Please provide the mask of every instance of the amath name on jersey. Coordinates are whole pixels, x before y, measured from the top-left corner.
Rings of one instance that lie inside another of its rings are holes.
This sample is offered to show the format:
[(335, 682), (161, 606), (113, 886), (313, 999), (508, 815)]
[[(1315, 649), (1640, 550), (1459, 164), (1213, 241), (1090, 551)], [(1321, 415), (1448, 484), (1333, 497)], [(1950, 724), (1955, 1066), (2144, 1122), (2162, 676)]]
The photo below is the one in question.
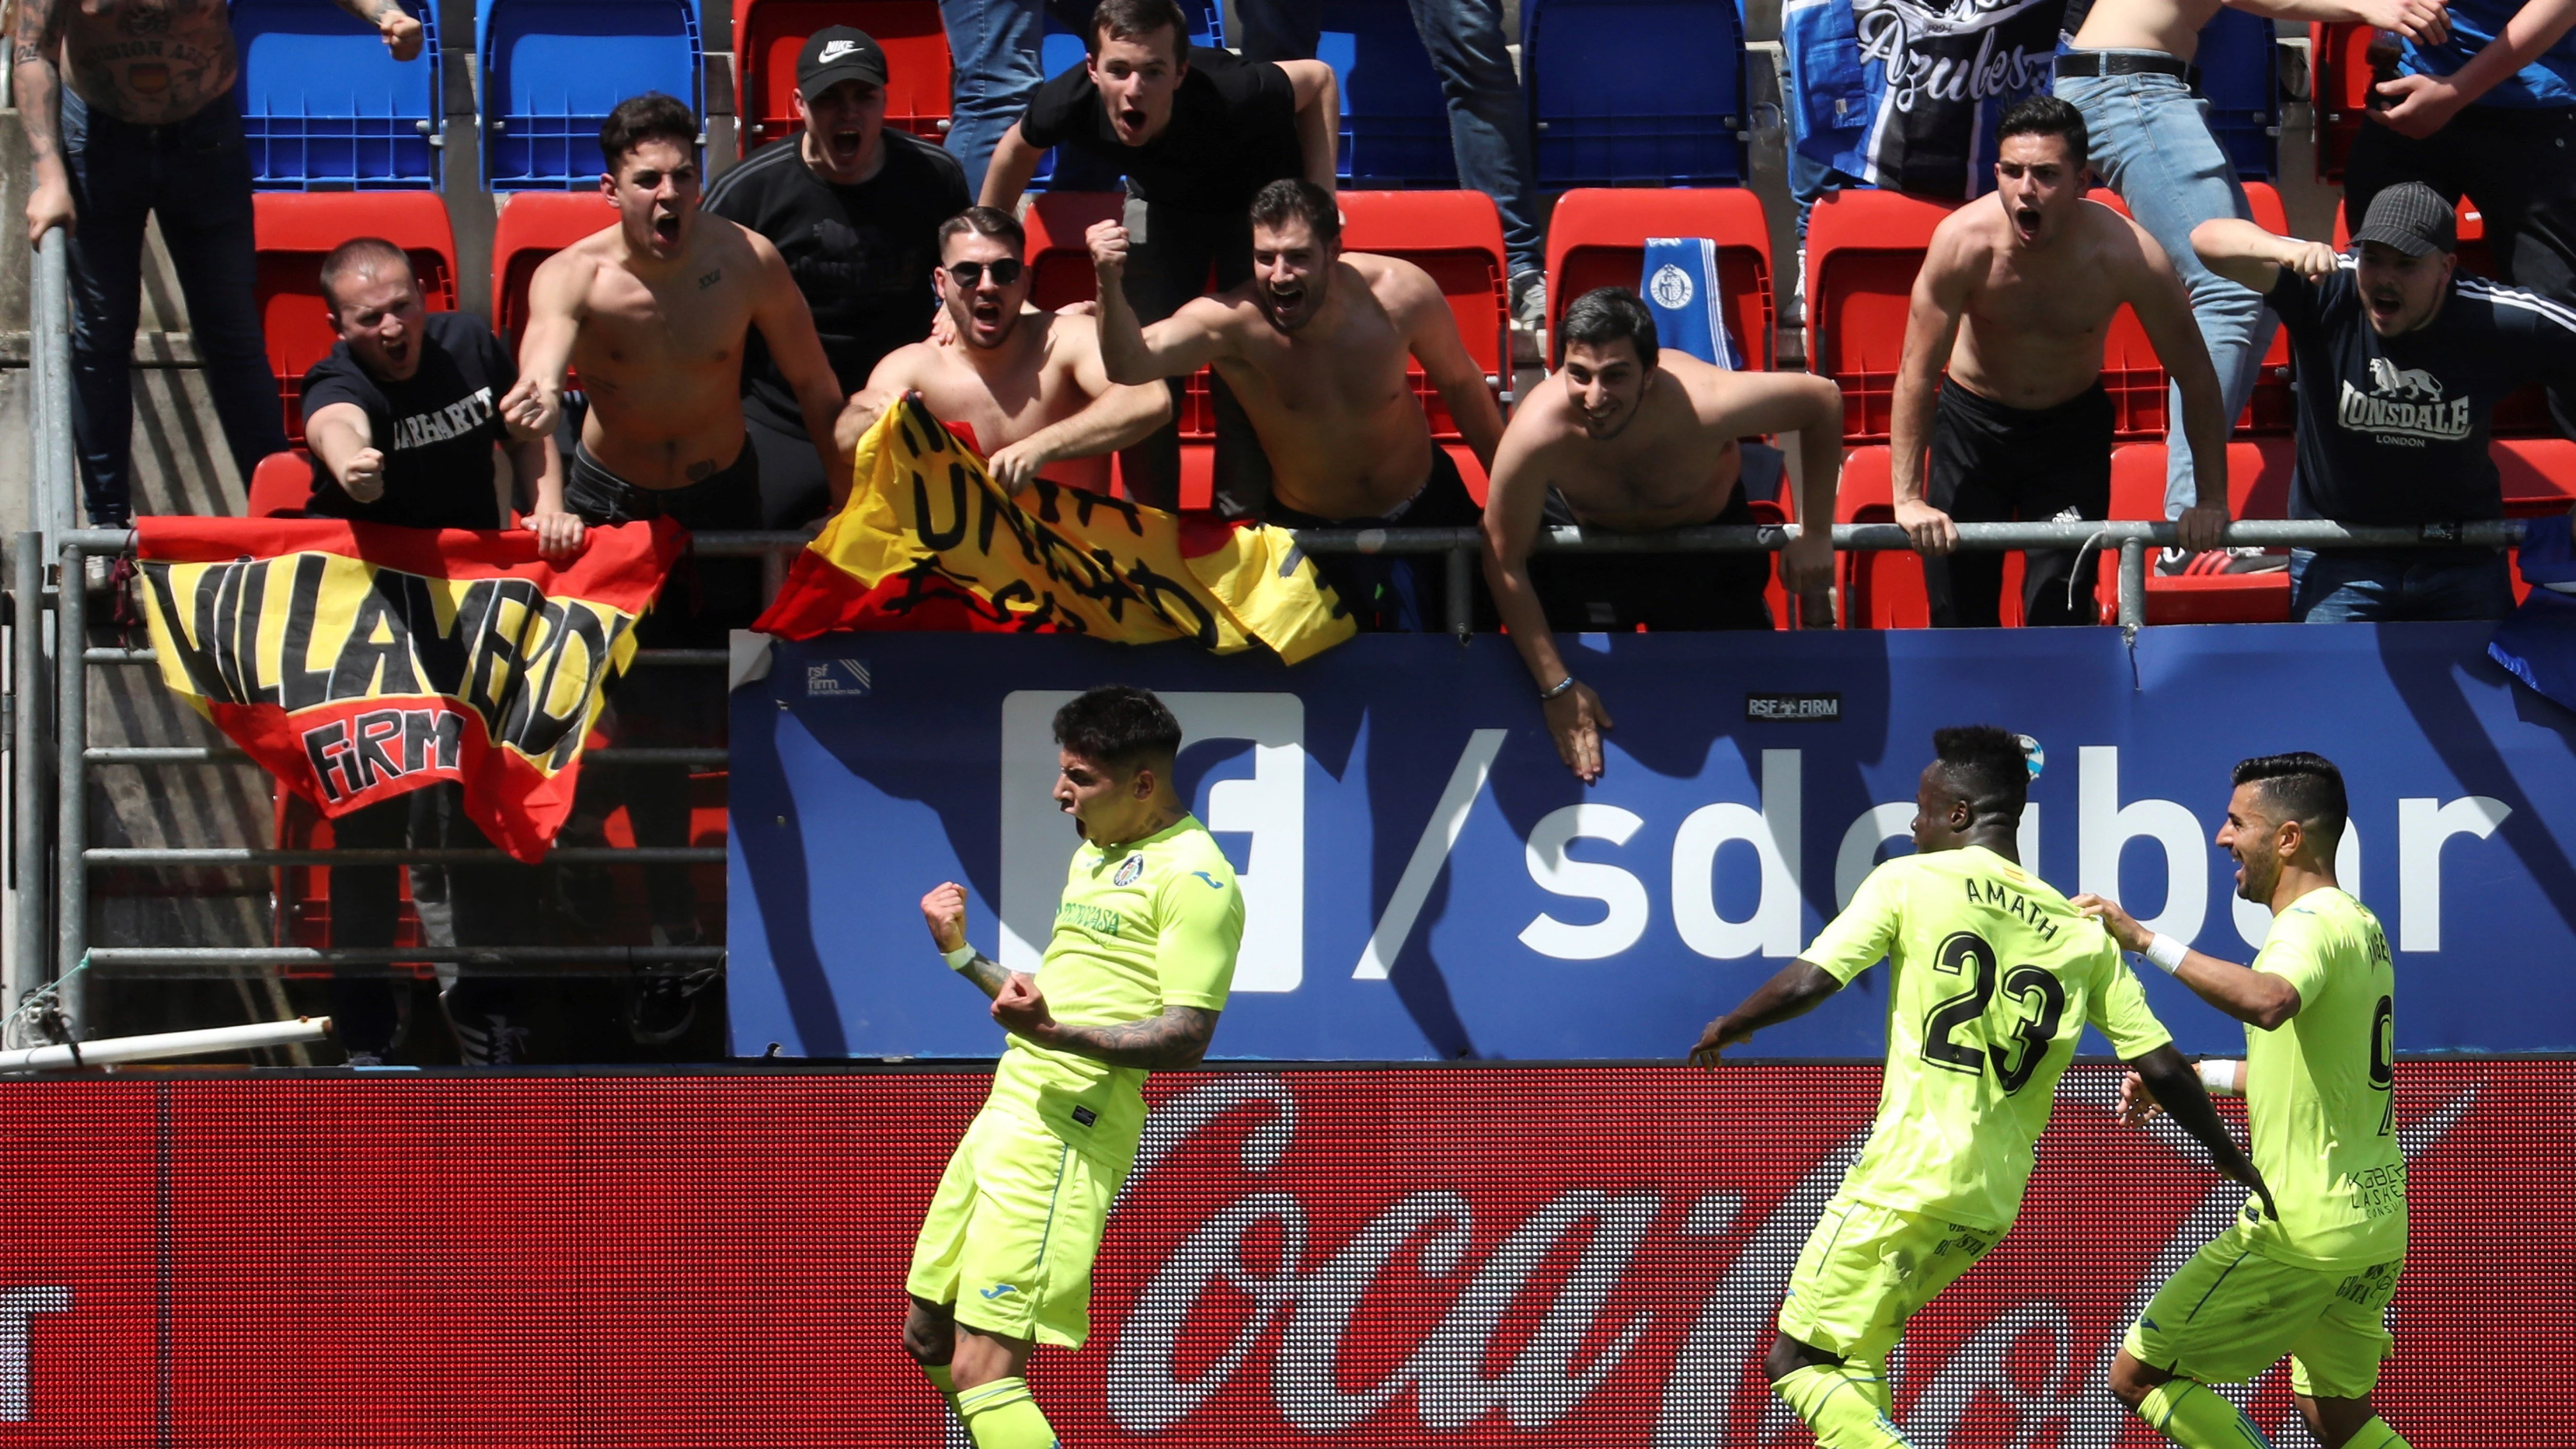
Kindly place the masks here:
[(2059, 923), (2058, 918), (2000, 881), (1969, 876), (1962, 880), (1968, 902), (1974, 906), (2001, 910), (2021, 921), (2039, 936), (2041, 941), (2053, 944)]
[(488, 385), (439, 409), (402, 418), (397, 422), (391, 447), (395, 451), (432, 445), (470, 434), (495, 415), (492, 388)]
[[(170, 628), (173, 645), (195, 690), (209, 703), (274, 706), (288, 712), (382, 697), (444, 695), (481, 719), (493, 744), (510, 746), (550, 771), (571, 763), (617, 645), (635, 621), (613, 607), (586, 599), (548, 597), (532, 581), (510, 578), (454, 580), (404, 573), (340, 554), (308, 551), (271, 560), (242, 559), (206, 564), (145, 561), (140, 570)], [(383, 746), (399, 737), (409, 769), (453, 762), (462, 717), (431, 704), (320, 725), (312, 732), (323, 737), (356, 725), (346, 783), (350, 794), (370, 788), (369, 771), (394, 766)], [(334, 783), (321, 758), (331, 740), (307, 740), (327, 789)]]

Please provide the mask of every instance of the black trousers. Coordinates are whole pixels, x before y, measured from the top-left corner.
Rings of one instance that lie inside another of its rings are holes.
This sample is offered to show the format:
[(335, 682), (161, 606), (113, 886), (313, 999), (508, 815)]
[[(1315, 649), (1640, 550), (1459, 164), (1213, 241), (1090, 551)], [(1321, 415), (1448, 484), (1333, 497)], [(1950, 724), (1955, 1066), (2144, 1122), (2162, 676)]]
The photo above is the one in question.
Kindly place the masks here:
[[(1247, 214), (1220, 215), (1182, 211), (1130, 197), (1122, 220), (1132, 236), (1123, 292), (1144, 326), (1167, 318), (1192, 298), (1237, 286), (1252, 277), (1250, 225)], [(1209, 375), (1216, 438), (1214, 505), (1226, 517), (1261, 517), (1270, 492), (1271, 472), (1248, 418), (1221, 377)], [(1185, 378), (1170, 379), (1176, 421), (1120, 453), (1120, 466), (1129, 494), (1139, 503), (1168, 510), (1178, 508), (1181, 472), (1177, 414), (1184, 405)]]
[[(748, 438), (735, 461), (716, 474), (679, 489), (641, 489), (604, 468), (586, 449), (578, 450), (567, 469), (565, 507), (592, 526), (670, 517), (693, 531), (759, 528), (762, 506), (760, 456)], [(725, 673), (708, 668), (637, 665), (611, 682), (607, 693), (617, 743), (638, 747), (720, 747), (728, 741)], [(757, 560), (704, 559), (683, 555), (635, 634), (640, 648), (726, 648), (732, 629), (748, 627), (760, 606)], [(583, 793), (624, 800), (638, 846), (688, 845), (689, 791), (686, 773), (669, 766), (592, 767), (584, 772)], [(689, 866), (660, 864), (641, 867), (655, 924), (676, 935), (696, 928), (696, 904)]]
[(782, 420), (757, 398), (746, 396), (743, 406), (749, 449), (756, 455), (757, 487), (761, 509), (756, 527), (772, 530), (797, 529), (824, 517), (830, 509), (829, 485), (821, 459), (800, 418)]
[[(2362, 126), (2347, 163), (2346, 204), (2351, 226), (2358, 231), (2372, 198), (2387, 186), (2414, 180), (2430, 186), (2455, 205), (2465, 194), (2480, 210), (2499, 280), (2576, 307), (2576, 107), (2524, 108), (2470, 105), (2435, 135), (2418, 141), (2371, 122)], [(2576, 439), (2576, 381), (2561, 379), (2549, 388), (2551, 412), (2561, 434)]]
[[(504, 860), (490, 864), (445, 866), (333, 865), (327, 889), (335, 947), (393, 947), (399, 908), (399, 871), (409, 869), (415, 908), (433, 945), (445, 937), (461, 947), (535, 945), (537, 870)], [(351, 849), (488, 849), (492, 842), (465, 814), (461, 786), (442, 782), (356, 810), (332, 822), (335, 847)], [(351, 1052), (389, 1053), (400, 1021), (392, 981), (380, 971), (339, 972), (333, 979), (335, 1028)], [(508, 977), (477, 977), (462, 967), (448, 1000), (456, 1015), (513, 1014), (515, 993)]]
[[(1651, 553), (1628, 555), (1535, 552), (1529, 560), (1529, 575), (1552, 630), (1562, 633), (1656, 631), (1770, 630), (1776, 627), (1765, 596), (1773, 562), (1770, 553)], [(1723, 510), (1699, 524), (1749, 525), (1757, 521), (1739, 485)], [(1575, 523), (1571, 511), (1551, 494), (1548, 522)]]
[[(2006, 407), (1945, 378), (1939, 389), (1929, 458), (1928, 501), (1960, 523), (2104, 519), (2109, 505), (2114, 408), (2099, 382), (2067, 403), (2036, 411)], [(2004, 552), (1963, 550), (1923, 559), (1927, 600), (1935, 627), (1999, 626)], [(2077, 571), (2080, 549), (2024, 551), (2023, 616), (2030, 626), (2098, 623), (2094, 575)]]
[[(1310, 554), (1317, 570), (1365, 632), (1438, 632), (1447, 628), (1445, 580), (1450, 559), (1439, 555)], [(1347, 529), (1373, 527), (1472, 527), (1481, 525), (1482, 512), (1466, 490), (1453, 458), (1434, 440), (1429, 476), (1415, 495), (1385, 517), (1364, 519), (1326, 519), (1268, 501), (1263, 518), (1268, 524), (1293, 529)], [(1496, 627), (1496, 614), (1480, 568), (1470, 568), (1470, 614), (1472, 628), (1489, 632)]]

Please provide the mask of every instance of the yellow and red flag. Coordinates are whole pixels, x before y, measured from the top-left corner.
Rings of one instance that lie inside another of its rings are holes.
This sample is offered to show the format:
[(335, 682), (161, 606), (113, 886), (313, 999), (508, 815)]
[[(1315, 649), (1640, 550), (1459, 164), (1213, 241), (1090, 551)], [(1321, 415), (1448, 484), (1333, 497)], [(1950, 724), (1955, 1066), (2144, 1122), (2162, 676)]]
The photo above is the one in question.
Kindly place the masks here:
[(1127, 644), (1189, 639), (1218, 654), (1265, 645), (1293, 664), (1354, 635), (1355, 623), (1285, 530), (1189, 518), (1041, 480), (1015, 500), (991, 479), (980, 456), (941, 424), (916, 397), (883, 413), (857, 448), (851, 499), (791, 566), (783, 588), (755, 628), (797, 641), (838, 630), (922, 629), (1085, 634)]
[(635, 623), (651, 604), (686, 536), (668, 520), (591, 530), (581, 556), (560, 569), (541, 560), (531, 532), (438, 531), (345, 521), (150, 517), (137, 520), (139, 569), (147, 623), (165, 682), (283, 782), (332, 817), (441, 781), (461, 782), (468, 816), (500, 847), (523, 862), (541, 860), (571, 809), (580, 756), (609, 678), (633, 656)]

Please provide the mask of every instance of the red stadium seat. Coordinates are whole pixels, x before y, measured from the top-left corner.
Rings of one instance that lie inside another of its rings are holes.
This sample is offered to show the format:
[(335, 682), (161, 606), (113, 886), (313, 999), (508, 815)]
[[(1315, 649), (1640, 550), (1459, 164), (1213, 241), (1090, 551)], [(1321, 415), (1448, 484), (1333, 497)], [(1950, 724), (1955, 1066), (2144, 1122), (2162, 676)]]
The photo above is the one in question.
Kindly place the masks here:
[(300, 518), (311, 494), (312, 462), (309, 452), (299, 447), (293, 450), (270, 454), (258, 465), (248, 486), (245, 516), (252, 518)]
[(1851, 188), (1827, 194), (1811, 210), (1807, 242), (1808, 365), (1843, 388), (1846, 413), (1845, 438), (1854, 442), (1884, 442), (1888, 435), (1896, 374), (1901, 356), (1911, 289), (1934, 230), (1952, 208), (1945, 204), (1876, 189)]
[[(1923, 628), (1930, 624), (1920, 557), (1909, 550), (1843, 552), (1837, 556), (1843, 627), (1853, 629)], [(1855, 448), (1847, 454), (1837, 500), (1838, 523), (1893, 523), (1888, 450), (1884, 445)]]
[[(2147, 623), (2287, 622), (2290, 584), (2286, 570), (2254, 574), (2150, 575), (2147, 584)], [(2270, 437), (2228, 444), (2230, 510), (2235, 518), (2285, 518), (2295, 448), (2290, 439)], [(2163, 443), (2120, 446), (2113, 454), (2111, 519), (2157, 521), (2163, 519), (2168, 453)], [(2103, 623), (2117, 620), (2119, 551), (2105, 548), (2098, 563), (2097, 599)]]
[(1121, 217), (1125, 198), (1119, 193), (1050, 191), (1032, 194), (1029, 207), (1022, 219), (1027, 238), (1025, 260), (1032, 273), (1031, 303), (1049, 310), (1097, 298), (1096, 278), (1084, 237), (1090, 225)]
[(2519, 438), (2494, 440), (2491, 451), (2500, 473), (2506, 512), (2510, 517), (2533, 518), (2565, 515), (2576, 502), (2576, 442), (2558, 438)]
[(456, 247), (446, 208), (437, 193), (417, 192), (255, 192), (256, 295), (289, 440), (302, 440), (300, 389), (304, 371), (327, 355), (338, 340), (319, 286), (319, 265), (331, 250), (354, 237), (375, 235), (392, 242), (410, 255), (426, 309), (451, 312), (456, 306)]
[(2313, 103), (2316, 120), (2316, 167), (2319, 180), (2340, 184), (2353, 142), (2364, 124), (2372, 80), (2367, 54), (2371, 27), (2353, 23), (2311, 23), (2309, 27)]
[(887, 57), (886, 125), (935, 141), (946, 135), (950, 114), (951, 59), (936, 0), (733, 0), (733, 32), (739, 64), (740, 153), (798, 129), (793, 102), (798, 57), (813, 32), (832, 25), (854, 25), (879, 43)]
[(547, 258), (569, 244), (615, 223), (617, 214), (597, 192), (514, 192), (503, 197), (494, 230), (491, 280), (495, 330), (514, 353), (528, 318), (527, 293), (534, 271)]
[[(1507, 267), (1499, 214), (1490, 196), (1471, 190), (1340, 192), (1344, 249), (1398, 257), (1426, 270), (1449, 303), (1468, 353), (1497, 393), (1508, 389), (1509, 325)], [(1461, 436), (1444, 403), (1415, 366), (1409, 373), (1437, 438), (1455, 439)]]
[(1694, 236), (1716, 241), (1726, 317), (1752, 366), (1767, 370), (1775, 365), (1772, 249), (1768, 220), (1759, 197), (1749, 189), (1718, 187), (1701, 189), (1581, 189), (1562, 195), (1550, 219), (1546, 274), (1551, 336), (1566, 304), (1599, 286), (1637, 287), (1641, 279), (1644, 242), (1651, 237)]

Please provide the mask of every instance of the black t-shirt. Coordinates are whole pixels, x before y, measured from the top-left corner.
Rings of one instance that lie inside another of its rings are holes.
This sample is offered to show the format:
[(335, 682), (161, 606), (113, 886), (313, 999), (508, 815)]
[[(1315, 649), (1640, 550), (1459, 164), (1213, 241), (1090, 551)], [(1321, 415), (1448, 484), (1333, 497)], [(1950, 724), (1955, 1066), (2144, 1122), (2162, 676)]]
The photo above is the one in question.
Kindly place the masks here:
[(2413, 525), (2454, 520), (2490, 520), (2503, 517), (2500, 478), (2489, 450), (2490, 421), (2497, 401), (2530, 381), (2555, 378), (2576, 380), (2576, 308), (2460, 273), (2432, 322), (2415, 331), (2384, 338), (2370, 327), (2350, 256), (2339, 271), (2313, 284), (2286, 267), (2266, 300), (2292, 336), (2299, 399), (2298, 466), (2289, 515), (2359, 525)]
[(499, 529), (502, 524), (494, 482), (493, 445), (510, 441), (495, 404), (518, 380), (514, 360), (480, 317), (456, 312), (426, 313), (419, 366), (409, 380), (387, 383), (368, 374), (341, 342), (305, 374), (302, 401), (304, 419), (333, 404), (353, 404), (366, 411), (373, 445), (385, 456), (383, 496), (363, 505), (348, 497), (317, 456), (309, 514), (424, 528)]
[[(926, 339), (936, 304), (930, 275), (938, 263), (937, 228), (971, 203), (961, 164), (942, 149), (905, 132), (884, 130), (885, 160), (875, 177), (858, 185), (838, 186), (819, 178), (801, 157), (801, 129), (770, 143), (721, 177), (706, 195), (705, 208), (764, 236), (777, 247), (804, 296), (844, 396), (862, 389), (878, 361), (894, 349)], [(746, 347), (744, 392), (792, 429), (803, 427), (794, 394), (755, 332)]]
[(1035, 147), (1073, 146), (1124, 172), (1131, 195), (1182, 211), (1240, 216), (1257, 193), (1270, 182), (1302, 175), (1304, 165), (1296, 127), (1294, 87), (1275, 63), (1247, 61), (1220, 48), (1195, 47), (1188, 52), (1189, 70), (1177, 88), (1171, 120), (1161, 133), (1142, 146), (1128, 147), (1117, 140), (1086, 68), (1078, 65), (1042, 84), (1019, 123), (1023, 140)]

